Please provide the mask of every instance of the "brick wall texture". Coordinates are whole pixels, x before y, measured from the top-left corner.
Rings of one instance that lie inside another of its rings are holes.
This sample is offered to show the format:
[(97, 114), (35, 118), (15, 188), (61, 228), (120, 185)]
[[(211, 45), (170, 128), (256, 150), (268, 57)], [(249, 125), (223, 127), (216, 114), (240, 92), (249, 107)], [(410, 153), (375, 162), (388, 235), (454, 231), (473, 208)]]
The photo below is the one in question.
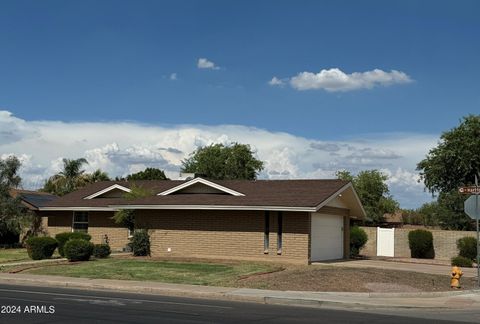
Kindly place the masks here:
[[(128, 238), (128, 233), (127, 229), (115, 224), (111, 217), (114, 213), (110, 212), (96, 211), (91, 211), (89, 214), (89, 225), (88, 232), (92, 237), (92, 242), (96, 244), (103, 243), (103, 238), (106, 233), (109, 239), (109, 243), (113, 251), (119, 251), (123, 249), (129, 241)], [(54, 237), (56, 234), (64, 232), (72, 232), (73, 211), (62, 211), (60, 212), (45, 212), (40, 215), (43, 217), (48, 217), (47, 235)]]
[(362, 255), (369, 256), (376, 256), (376, 243), (377, 245), (376, 238), (376, 231), (377, 231), (376, 227), (360, 227), (366, 232), (368, 236), (368, 240), (364, 247), (360, 250), (360, 254)]
[[(444, 260), (448, 260), (459, 254), (456, 247), (456, 243), (458, 239), (467, 236), (476, 237), (476, 232), (472, 231), (458, 231), (436, 230), (432, 230), (426, 229), (432, 232), (435, 255), (435, 259)], [(410, 251), (408, 243), (408, 234), (412, 229), (395, 228), (394, 247), (395, 257), (410, 257)], [(372, 256), (376, 256), (376, 227), (362, 227), (366, 232), (369, 238), (367, 244), (361, 251), (361, 255)]]
[[(270, 228), (268, 253), (264, 253), (264, 231), (265, 215), (264, 211), (176, 210), (142, 210), (137, 212), (136, 219), (136, 228), (147, 228), (151, 237), (151, 246), (152, 256), (158, 257), (165, 256), (188, 257), (202, 257), (287, 262), (307, 264), (309, 259), (310, 214), (298, 212), (283, 212), (282, 251), (278, 253), (277, 246), (278, 212), (270, 212)], [(92, 237), (92, 242), (101, 244), (103, 236), (107, 233), (112, 250), (120, 250), (128, 243), (127, 230), (115, 224), (111, 218), (113, 212), (89, 212), (89, 227), (88, 232)], [(40, 216), (48, 218), (48, 235), (53, 236), (59, 232), (71, 232), (73, 212), (45, 212)]]
[(140, 212), (136, 219), (137, 227), (149, 229), (152, 247), (152, 256), (208, 257), (303, 263), (308, 263), (310, 222), (309, 213), (283, 212), (282, 252), (278, 255), (277, 246), (278, 212), (270, 212), (270, 228), (268, 253), (264, 253), (264, 229), (265, 215), (263, 211), (246, 211), (194, 210), (145, 210)]

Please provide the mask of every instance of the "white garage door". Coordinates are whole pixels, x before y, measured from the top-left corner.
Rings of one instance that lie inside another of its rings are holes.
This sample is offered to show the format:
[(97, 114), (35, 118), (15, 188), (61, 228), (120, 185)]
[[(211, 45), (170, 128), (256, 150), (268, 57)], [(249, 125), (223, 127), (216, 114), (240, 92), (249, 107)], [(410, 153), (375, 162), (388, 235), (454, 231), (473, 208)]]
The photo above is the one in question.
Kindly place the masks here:
[(316, 261), (340, 259), (343, 258), (343, 216), (312, 213), (311, 222), (311, 261)]

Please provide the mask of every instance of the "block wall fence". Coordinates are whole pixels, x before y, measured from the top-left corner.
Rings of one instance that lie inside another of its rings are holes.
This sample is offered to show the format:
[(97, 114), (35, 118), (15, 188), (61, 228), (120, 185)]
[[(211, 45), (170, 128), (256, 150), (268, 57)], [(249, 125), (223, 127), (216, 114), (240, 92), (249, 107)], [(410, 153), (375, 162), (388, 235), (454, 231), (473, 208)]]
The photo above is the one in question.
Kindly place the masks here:
[[(442, 260), (449, 260), (453, 257), (458, 255), (458, 251), (456, 245), (457, 240), (463, 237), (469, 236), (476, 237), (476, 231), (460, 231), (438, 230), (425, 229), (432, 232), (435, 255), (435, 259)], [(414, 229), (395, 228), (394, 239), (394, 257), (409, 258), (410, 256), (410, 250), (408, 242), (408, 233)], [(373, 257), (376, 256), (377, 246), (377, 227), (361, 227), (368, 234), (368, 240), (365, 246), (360, 252), (361, 255)]]

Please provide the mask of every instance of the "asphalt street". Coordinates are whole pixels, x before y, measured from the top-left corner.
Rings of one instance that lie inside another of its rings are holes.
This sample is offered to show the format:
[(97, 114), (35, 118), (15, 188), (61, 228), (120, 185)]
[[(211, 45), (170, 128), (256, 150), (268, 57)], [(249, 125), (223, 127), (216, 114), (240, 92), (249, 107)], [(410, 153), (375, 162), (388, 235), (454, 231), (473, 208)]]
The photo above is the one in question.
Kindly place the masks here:
[(139, 323), (246, 323), (250, 322), (265, 323), (406, 323), (454, 323), (451, 318), (444, 321), (439, 319), (428, 319), (423, 316), (415, 317), (414, 312), (408, 310), (405, 314), (395, 315), (385, 310), (382, 314), (366, 312), (282, 306), (200, 299), (196, 299), (142, 294), (136, 294), (101, 291), (57, 288), (47, 288), (35, 286), (26, 286), (0, 285), (0, 323)]

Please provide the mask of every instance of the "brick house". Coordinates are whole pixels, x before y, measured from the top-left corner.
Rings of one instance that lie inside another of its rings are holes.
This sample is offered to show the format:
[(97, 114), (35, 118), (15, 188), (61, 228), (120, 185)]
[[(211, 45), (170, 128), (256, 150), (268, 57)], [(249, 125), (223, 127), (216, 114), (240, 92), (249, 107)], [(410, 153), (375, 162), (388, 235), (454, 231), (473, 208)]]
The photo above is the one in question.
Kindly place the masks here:
[[(212, 181), (201, 178), (195, 178), (188, 181), (144, 181), (126, 182), (112, 181), (95, 183), (59, 198), (40, 208), (39, 214), (48, 220), (48, 233), (52, 236), (60, 232), (71, 231), (87, 231), (95, 242), (101, 242), (106, 234), (113, 250), (122, 250), (130, 240), (128, 230), (117, 225), (111, 218), (117, 209), (135, 209), (135, 228), (148, 228), (151, 238), (152, 256), (161, 257), (169, 256), (237, 259), (305, 263), (323, 260), (347, 258), (349, 254), (349, 220), (365, 218), (365, 212), (350, 182), (339, 180), (258, 180), (254, 181), (234, 180)], [(124, 194), (130, 191), (131, 185), (139, 186), (151, 192), (151, 196), (131, 200), (124, 198)]]

